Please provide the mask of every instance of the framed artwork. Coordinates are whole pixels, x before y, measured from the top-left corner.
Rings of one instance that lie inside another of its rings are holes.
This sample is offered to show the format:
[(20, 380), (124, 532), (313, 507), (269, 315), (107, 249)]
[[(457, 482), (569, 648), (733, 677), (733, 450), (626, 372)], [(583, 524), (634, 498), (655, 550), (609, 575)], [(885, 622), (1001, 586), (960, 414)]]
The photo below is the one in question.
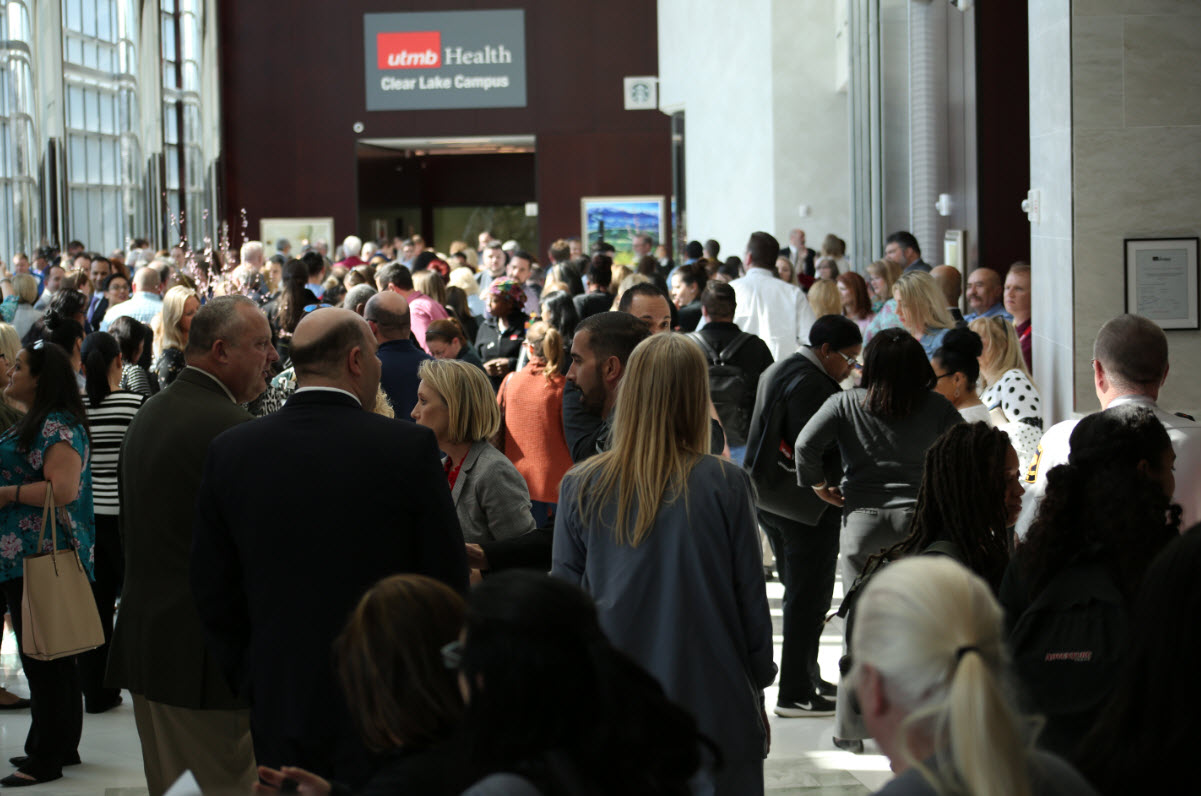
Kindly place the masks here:
[(1198, 307), (1201, 302), (1201, 276), (1198, 269), (1198, 237), (1185, 238), (1147, 238), (1125, 239), (1125, 312), (1141, 315), (1150, 319), (1166, 330), (1201, 330), (1201, 314)]
[(276, 241), (281, 238), (287, 239), (291, 245), (291, 256), (298, 257), (302, 249), (302, 241), (307, 241), (311, 244), (317, 240), (327, 241), (331, 257), (340, 241), (334, 240), (334, 225), (332, 217), (315, 218), (261, 218), (260, 223), (260, 238), (264, 246), (264, 257), (270, 257), (276, 253), (275, 246)]
[(636, 235), (645, 233), (651, 236), (657, 244), (664, 242), (667, 222), (666, 204), (663, 196), (626, 196), (622, 197), (582, 197), (581, 202), (581, 216), (582, 238), (585, 250), (589, 252), (602, 240), (616, 247), (614, 264), (632, 264), (634, 260), (633, 241)]

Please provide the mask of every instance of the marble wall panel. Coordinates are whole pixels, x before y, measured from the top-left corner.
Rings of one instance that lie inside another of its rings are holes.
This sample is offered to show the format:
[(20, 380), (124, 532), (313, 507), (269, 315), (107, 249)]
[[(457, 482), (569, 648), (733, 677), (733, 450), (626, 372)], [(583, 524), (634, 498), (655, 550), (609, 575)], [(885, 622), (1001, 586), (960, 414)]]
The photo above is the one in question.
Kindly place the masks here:
[(1032, 235), (1041, 235), (1055, 237), (1071, 237), (1072, 230), (1072, 137), (1069, 129), (1065, 128), (1031, 139), (1031, 187), (1040, 190), (1041, 212), (1040, 223), (1032, 225)]
[(1072, 0), (1072, 15), (1078, 17), (1104, 15), (1181, 15), (1201, 16), (1201, 4), (1194, 0)]
[(1072, 61), (1071, 74), (1073, 109), (1072, 125), (1076, 129), (1121, 128), (1125, 122), (1123, 82), (1123, 41), (1124, 19), (1117, 16), (1077, 18), (1072, 22)]
[(1124, 19), (1124, 39), (1125, 67), (1124, 71), (1125, 119), (1127, 126), (1201, 125), (1201, 48), (1197, 45), (1201, 36), (1201, 16), (1164, 15), (1160, 16), (1129, 16)]
[(1071, 102), (1070, 19), (1064, 18), (1042, 29), (1031, 25), (1030, 52), (1030, 118), (1031, 136), (1035, 137), (1058, 130), (1069, 128), (1071, 124)]

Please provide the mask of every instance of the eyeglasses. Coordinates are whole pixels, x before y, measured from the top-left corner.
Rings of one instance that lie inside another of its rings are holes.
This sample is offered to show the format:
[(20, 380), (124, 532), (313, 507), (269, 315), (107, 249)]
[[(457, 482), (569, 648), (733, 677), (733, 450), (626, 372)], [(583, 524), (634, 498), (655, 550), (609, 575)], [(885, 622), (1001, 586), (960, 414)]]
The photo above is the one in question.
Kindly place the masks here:
[(459, 640), (455, 640), (443, 645), (440, 649), (440, 654), (444, 667), (449, 670), (456, 671), (460, 668), (462, 661), (462, 644)]
[(858, 365), (858, 361), (856, 357), (846, 355), (841, 352), (835, 352), (844, 358), (849, 366), (854, 367)]
[(941, 379), (946, 378), (952, 377), (956, 374), (952, 373), (945, 373), (947, 374), (943, 374), (936, 377), (936, 381), (940, 381)]

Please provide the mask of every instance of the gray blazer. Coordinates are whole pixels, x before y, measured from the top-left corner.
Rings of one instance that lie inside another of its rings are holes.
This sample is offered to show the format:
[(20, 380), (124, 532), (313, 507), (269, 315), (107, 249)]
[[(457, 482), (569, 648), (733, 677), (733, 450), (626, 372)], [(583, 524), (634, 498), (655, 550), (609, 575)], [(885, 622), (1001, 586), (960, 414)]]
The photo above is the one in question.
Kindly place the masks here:
[(527, 484), (509, 459), (486, 440), (475, 442), (464, 459), (451, 494), (453, 499), (465, 542), (474, 543), (517, 537), (535, 529)]

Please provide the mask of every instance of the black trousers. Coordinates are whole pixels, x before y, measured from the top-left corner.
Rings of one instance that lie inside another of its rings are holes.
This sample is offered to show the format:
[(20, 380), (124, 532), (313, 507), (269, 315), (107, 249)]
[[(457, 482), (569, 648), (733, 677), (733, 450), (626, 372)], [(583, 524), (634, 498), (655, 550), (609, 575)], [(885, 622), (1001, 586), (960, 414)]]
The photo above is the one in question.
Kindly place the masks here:
[(120, 693), (119, 689), (103, 687), (109, 647), (112, 636), (116, 600), (120, 594), (123, 582), (124, 561), (117, 516), (95, 514), (94, 579), (92, 589), (104, 632), (105, 644), (97, 649), (80, 654), (78, 660), (81, 687), (89, 710), (99, 710), (114, 702)]
[(17, 578), (0, 584), (8, 603), (16, 636), (22, 664), (28, 683), (30, 692), (32, 721), (24, 749), (30, 760), (21, 770), (42, 778), (59, 775), (64, 760), (76, 754), (82, 731), (82, 702), (76, 656), (65, 657), (50, 661), (41, 661), (25, 656), (23, 648), (21, 615), (23, 578)]
[(825, 511), (816, 525), (808, 525), (765, 511), (758, 511), (758, 519), (775, 555), (777, 572), (785, 591), (783, 602), (783, 639), (779, 679), (779, 703), (804, 701), (814, 694), (821, 678), (818, 662), (818, 653), (825, 616), (831, 604), (839, 548), (840, 512), (833, 506)]

